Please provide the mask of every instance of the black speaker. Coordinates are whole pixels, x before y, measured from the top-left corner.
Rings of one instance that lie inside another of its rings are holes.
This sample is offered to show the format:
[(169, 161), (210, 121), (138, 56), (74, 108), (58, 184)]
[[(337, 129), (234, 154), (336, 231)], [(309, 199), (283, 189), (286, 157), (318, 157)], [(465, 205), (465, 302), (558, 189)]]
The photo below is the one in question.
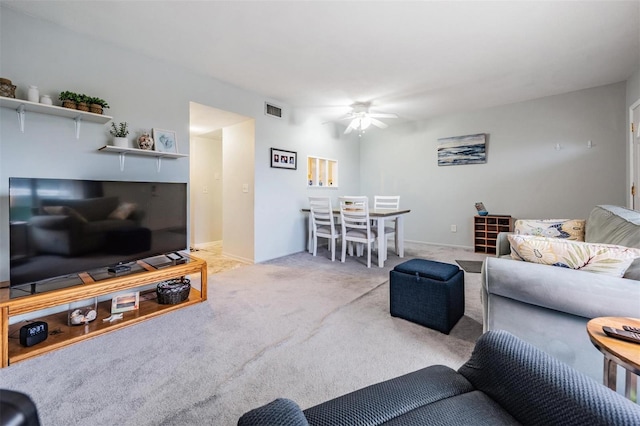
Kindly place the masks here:
[(20, 344), (26, 347), (29, 347), (39, 343), (47, 339), (48, 335), (48, 324), (43, 321), (37, 321), (30, 324), (24, 326), (20, 328)]

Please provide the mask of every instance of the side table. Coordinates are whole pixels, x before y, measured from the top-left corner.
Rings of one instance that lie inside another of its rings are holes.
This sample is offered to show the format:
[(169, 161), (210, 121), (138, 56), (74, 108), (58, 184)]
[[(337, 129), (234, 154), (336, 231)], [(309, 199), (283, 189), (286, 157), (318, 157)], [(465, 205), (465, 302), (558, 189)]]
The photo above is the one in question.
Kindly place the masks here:
[(615, 391), (616, 391), (616, 375), (617, 364), (626, 369), (625, 384), (625, 397), (637, 403), (637, 376), (640, 375), (640, 344), (625, 341), (607, 336), (602, 329), (603, 326), (608, 326), (619, 329), (624, 325), (635, 327), (640, 327), (640, 319), (620, 317), (601, 317), (590, 320), (587, 324), (587, 331), (591, 341), (598, 350), (604, 354), (604, 362), (603, 379), (604, 385)]

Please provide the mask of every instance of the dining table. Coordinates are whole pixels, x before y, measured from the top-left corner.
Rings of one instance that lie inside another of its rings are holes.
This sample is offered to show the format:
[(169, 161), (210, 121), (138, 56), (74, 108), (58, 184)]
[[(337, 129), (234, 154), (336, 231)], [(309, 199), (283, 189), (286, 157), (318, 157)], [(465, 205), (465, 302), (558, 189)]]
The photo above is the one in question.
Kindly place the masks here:
[[(384, 262), (387, 258), (387, 240), (384, 236), (385, 222), (391, 221), (397, 218), (397, 240), (398, 242), (397, 253), (400, 258), (404, 258), (404, 216), (412, 211), (409, 209), (402, 208), (400, 209), (369, 209), (369, 219), (376, 219), (377, 223), (375, 227), (378, 236), (382, 236), (382, 238), (378, 238), (378, 266), (383, 268)], [(307, 248), (310, 253), (312, 250), (312, 233), (313, 225), (310, 213), (310, 208), (303, 208), (302, 212), (308, 214), (308, 243)], [(334, 216), (340, 217), (340, 208), (334, 208), (333, 211)]]

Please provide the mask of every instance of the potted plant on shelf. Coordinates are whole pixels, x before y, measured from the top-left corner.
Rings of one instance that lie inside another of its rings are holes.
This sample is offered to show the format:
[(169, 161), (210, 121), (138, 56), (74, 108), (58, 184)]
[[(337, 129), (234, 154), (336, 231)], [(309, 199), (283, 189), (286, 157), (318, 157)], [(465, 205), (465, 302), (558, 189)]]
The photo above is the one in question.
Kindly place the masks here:
[(88, 100), (90, 111), (90, 112), (98, 114), (103, 114), (103, 109), (109, 108), (109, 107), (108, 103), (104, 100), (100, 98), (96, 97), (90, 97)]
[(127, 122), (120, 122), (117, 126), (115, 122), (111, 122), (111, 127), (110, 134), (114, 137), (113, 141), (113, 145), (119, 147), (125, 147), (125, 148), (129, 147), (129, 141), (127, 137), (129, 133), (128, 126)]
[(73, 109), (77, 109), (77, 103), (79, 96), (78, 94), (73, 92), (68, 91), (64, 91), (59, 94), (59, 99), (62, 103), (62, 106), (66, 108)]
[(89, 107), (89, 103), (90, 97), (84, 94), (80, 94), (79, 96), (78, 94), (77, 105), (77, 109), (82, 111), (89, 112), (90, 108)]

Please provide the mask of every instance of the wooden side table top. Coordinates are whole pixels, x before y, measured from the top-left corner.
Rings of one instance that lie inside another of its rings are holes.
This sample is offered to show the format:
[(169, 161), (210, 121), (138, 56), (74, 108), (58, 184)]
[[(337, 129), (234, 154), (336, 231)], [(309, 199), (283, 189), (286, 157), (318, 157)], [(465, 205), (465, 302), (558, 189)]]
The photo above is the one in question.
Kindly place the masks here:
[(595, 347), (603, 353), (607, 357), (614, 359), (614, 361), (628, 370), (636, 374), (640, 374), (640, 344), (629, 342), (619, 339), (607, 336), (602, 329), (603, 326), (608, 326), (619, 329), (624, 325), (640, 328), (640, 318), (610, 317), (601, 317), (590, 320), (587, 324), (587, 331), (591, 340)]

